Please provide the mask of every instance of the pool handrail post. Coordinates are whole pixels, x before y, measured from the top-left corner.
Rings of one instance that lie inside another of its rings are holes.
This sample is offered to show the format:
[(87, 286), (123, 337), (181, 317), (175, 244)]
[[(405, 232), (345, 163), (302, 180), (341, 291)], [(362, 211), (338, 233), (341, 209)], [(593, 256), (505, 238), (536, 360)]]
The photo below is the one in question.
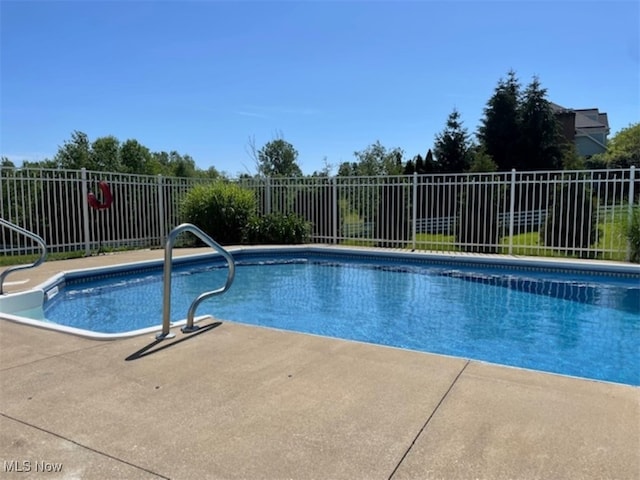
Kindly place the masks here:
[(4, 295), (3, 284), (6, 278), (10, 273), (21, 270), (33, 268), (37, 267), (45, 261), (47, 254), (47, 249), (45, 241), (40, 236), (4, 219), (0, 218), (0, 225), (4, 226), (31, 239), (37, 243), (41, 251), (40, 256), (34, 263), (26, 265), (18, 265), (9, 267), (0, 273), (0, 295)]
[(164, 259), (163, 302), (163, 315), (162, 332), (156, 336), (156, 340), (162, 340), (166, 338), (172, 338), (176, 335), (170, 332), (171, 284), (172, 262), (172, 253), (176, 238), (185, 231), (189, 231), (198, 237), (209, 246), (217, 251), (224, 257), (228, 264), (228, 272), (227, 279), (224, 286), (216, 290), (205, 292), (198, 296), (192, 303), (189, 308), (186, 325), (181, 329), (183, 333), (189, 333), (198, 330), (199, 326), (194, 326), (194, 320), (195, 312), (199, 304), (206, 299), (212, 296), (226, 292), (230, 287), (233, 282), (235, 275), (235, 263), (233, 258), (228, 251), (210, 237), (204, 232), (193, 224), (183, 223), (172, 230), (166, 239)]

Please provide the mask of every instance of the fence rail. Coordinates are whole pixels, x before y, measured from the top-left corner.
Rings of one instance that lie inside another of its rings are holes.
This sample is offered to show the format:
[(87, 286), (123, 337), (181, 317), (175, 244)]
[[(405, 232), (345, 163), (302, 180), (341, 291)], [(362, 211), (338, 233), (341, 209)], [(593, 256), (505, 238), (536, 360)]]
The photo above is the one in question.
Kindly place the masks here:
[[(639, 207), (640, 183), (634, 168), (626, 169), (578, 171), (518, 172), (370, 177), (259, 178), (231, 180), (255, 192), (258, 214), (280, 213), (301, 215), (311, 224), (311, 242), (418, 249), (532, 255), (571, 255), (583, 257), (623, 260), (628, 257), (629, 248), (624, 230), (633, 209)], [(67, 170), (2, 168), (0, 172), (0, 217), (42, 236), (51, 252), (80, 250), (88, 254), (100, 248), (162, 247), (167, 232), (185, 220), (180, 213), (180, 202), (193, 185), (214, 180)], [(4, 229), (0, 233), (0, 254), (33, 253), (38, 247)], [(96, 191), (97, 181), (107, 181), (115, 199), (110, 209), (94, 210), (87, 202), (88, 191)]]

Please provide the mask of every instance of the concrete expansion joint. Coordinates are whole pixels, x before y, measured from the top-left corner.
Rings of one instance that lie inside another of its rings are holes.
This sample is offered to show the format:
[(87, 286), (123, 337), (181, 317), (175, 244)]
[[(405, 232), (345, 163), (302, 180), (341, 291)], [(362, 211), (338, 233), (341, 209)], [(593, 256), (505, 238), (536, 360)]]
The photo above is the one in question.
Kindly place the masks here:
[(389, 476), (387, 480), (392, 480), (398, 469), (410, 452), (420, 436), (421, 436), (436, 413), (467, 367), (471, 362), (471, 360), (467, 360), (452, 382), (422, 426), (398, 462)]
[(99, 343), (99, 344), (83, 347), (72, 350), (66, 351), (56, 354), (49, 355), (45, 357), (36, 359), (31, 361), (15, 365), (12, 365), (6, 368), (0, 368), (0, 372), (13, 370), (35, 364), (48, 361), (55, 358), (62, 358), (66, 357), (70, 354), (94, 349), (103, 347), (106, 343)]
[(145, 472), (149, 474), (157, 476), (160, 479), (167, 480), (171, 480), (170, 478), (148, 469), (111, 455), (80, 443), (64, 436), (43, 428), (37, 426), (4, 413), (0, 411), (0, 416), (5, 417), (5, 418), (53, 436), (77, 446), (78, 447), (110, 459), (127, 465), (131, 467)]

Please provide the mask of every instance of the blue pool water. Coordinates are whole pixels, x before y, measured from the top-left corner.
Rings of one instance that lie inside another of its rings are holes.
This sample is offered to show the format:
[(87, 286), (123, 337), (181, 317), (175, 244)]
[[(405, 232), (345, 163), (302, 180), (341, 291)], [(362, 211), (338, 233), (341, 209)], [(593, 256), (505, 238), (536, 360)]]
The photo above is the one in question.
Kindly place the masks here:
[[(220, 319), (468, 358), (556, 373), (640, 386), (640, 289), (636, 280), (531, 271), (515, 271), (451, 265), (403, 264), (396, 261), (349, 260), (310, 256), (306, 258), (247, 259), (238, 263), (235, 282), (226, 294), (204, 301), (196, 315), (210, 314)], [(45, 305), (45, 317), (52, 322), (89, 330), (108, 333), (128, 331), (161, 324), (162, 314), (162, 271), (156, 271), (68, 284)], [(227, 273), (226, 265), (194, 265), (174, 268), (171, 320), (184, 319), (191, 301), (204, 290), (217, 288), (224, 283)]]

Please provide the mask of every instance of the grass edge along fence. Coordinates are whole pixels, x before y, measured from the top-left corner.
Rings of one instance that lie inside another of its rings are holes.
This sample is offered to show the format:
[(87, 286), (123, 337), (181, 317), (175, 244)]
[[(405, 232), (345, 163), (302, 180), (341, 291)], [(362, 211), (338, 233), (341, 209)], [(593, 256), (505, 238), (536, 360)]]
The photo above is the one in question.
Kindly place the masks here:
[[(257, 178), (230, 180), (218, 180), (109, 173), (80, 170), (36, 169), (1, 167), (0, 172), (0, 213), (3, 218), (41, 236), (51, 252), (82, 252), (86, 255), (102, 249), (161, 248), (167, 233), (182, 221), (181, 206), (185, 194), (195, 185), (217, 181), (227, 181), (251, 190), (256, 198), (256, 214), (260, 216), (272, 213), (298, 215), (311, 224), (310, 243), (357, 245), (417, 250), (590, 258), (627, 261), (638, 246), (629, 242), (633, 237), (628, 231), (633, 212), (640, 206), (640, 181), (634, 167), (626, 169), (571, 171), (511, 172), (364, 177), (335, 177)], [(0, 251), (4, 256), (33, 253), (35, 246), (3, 229), (0, 233)], [(99, 196), (98, 181), (107, 181), (113, 196), (113, 204), (105, 210), (92, 209), (86, 198), (90, 191)]]

